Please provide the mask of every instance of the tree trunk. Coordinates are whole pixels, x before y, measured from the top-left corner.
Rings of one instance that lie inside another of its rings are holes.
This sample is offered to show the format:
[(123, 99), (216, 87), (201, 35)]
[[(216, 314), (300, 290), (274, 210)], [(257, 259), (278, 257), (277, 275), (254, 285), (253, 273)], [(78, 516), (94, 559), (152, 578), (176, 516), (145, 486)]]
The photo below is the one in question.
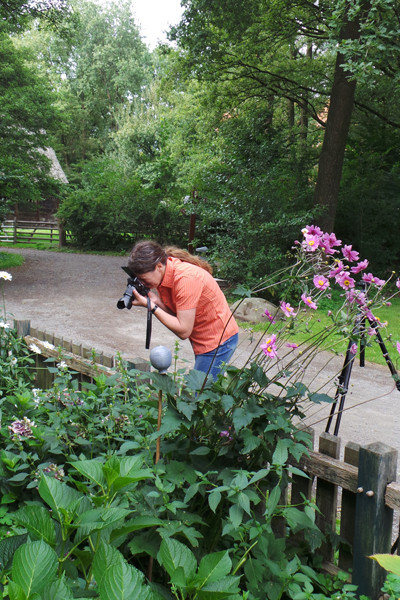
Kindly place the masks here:
[[(344, 61), (343, 56), (338, 52), (335, 66), (334, 79), (331, 91), (328, 115), (323, 144), (319, 160), (318, 174), (314, 197), (314, 204), (322, 209), (321, 215), (317, 220), (319, 225), (325, 230), (331, 232), (334, 228), (337, 204), (344, 157), (345, 149), (352, 115), (356, 85), (356, 80), (349, 80), (341, 65)], [(348, 22), (344, 27), (342, 33), (342, 39), (358, 39), (360, 35), (359, 20)]]

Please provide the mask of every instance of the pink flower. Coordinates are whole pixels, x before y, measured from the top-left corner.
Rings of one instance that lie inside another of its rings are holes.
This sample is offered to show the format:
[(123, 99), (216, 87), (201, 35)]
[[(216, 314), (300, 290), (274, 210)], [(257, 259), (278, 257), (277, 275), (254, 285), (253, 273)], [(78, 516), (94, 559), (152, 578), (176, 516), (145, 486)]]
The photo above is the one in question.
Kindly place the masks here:
[(336, 266), (335, 268), (329, 271), (329, 276), (330, 278), (334, 277), (339, 273), (345, 270), (345, 267), (342, 261), (337, 261)]
[(368, 274), (363, 274), (362, 279), (364, 281), (367, 283), (373, 284), (379, 287), (383, 286), (385, 284), (385, 280), (377, 278), (371, 273), (366, 273)]
[(317, 226), (311, 225), (310, 226), (306, 226), (302, 231), (304, 235), (309, 234), (309, 235), (320, 236), (323, 234), (322, 230)]
[(397, 288), (400, 289), (400, 279), (397, 279), (396, 284)]
[(275, 321), (273, 315), (271, 315), (267, 309), (264, 312), (265, 315), (269, 321), (273, 324), (275, 323)]
[(356, 299), (357, 304), (361, 306), (365, 306), (367, 302), (367, 298), (364, 292), (361, 292), (357, 294)]
[(398, 341), (397, 340), (396, 345), (397, 350), (399, 353), (400, 355), (400, 342)]
[(286, 347), (293, 348), (293, 349), (298, 348), (298, 344), (294, 343), (286, 343)]
[(296, 313), (293, 308), (290, 304), (283, 301), (280, 302), (280, 307), (281, 309), (287, 317), (292, 317), (296, 316)]
[(346, 273), (344, 272), (343, 272), (336, 276), (336, 280), (339, 285), (344, 289), (349, 289), (354, 287), (355, 285), (355, 280)]
[(357, 344), (355, 343), (353, 343), (350, 348), (350, 352), (353, 356), (354, 355), (357, 353)]
[(322, 275), (315, 275), (313, 279), (314, 286), (319, 289), (324, 290), (328, 287), (329, 287), (330, 284), (328, 279)]
[(277, 352), (276, 341), (277, 337), (274, 333), (270, 338), (266, 339), (265, 343), (260, 345), (261, 349), (263, 350), (264, 354), (270, 358), (278, 358)]
[(320, 242), (320, 238), (318, 237), (319, 236), (306, 234), (302, 245), (305, 250), (313, 252), (316, 251), (319, 246)]
[(301, 298), (306, 305), (307, 306), (315, 310), (317, 309), (317, 306), (313, 301), (311, 297), (307, 297), (304, 293), (301, 296)]
[(321, 242), (321, 246), (327, 255), (328, 254), (333, 254), (338, 251), (334, 250), (333, 249), (334, 246), (340, 246), (342, 241), (337, 239), (334, 233), (329, 234), (325, 233), (322, 235)]
[(348, 261), (353, 262), (358, 260), (359, 258), (359, 254), (357, 251), (353, 251), (352, 249), (352, 245), (345, 245), (342, 250), (343, 255)]
[(367, 332), (369, 336), (377, 335), (375, 334), (377, 333), (376, 329), (371, 327), (372, 328), (369, 328)]
[(355, 266), (351, 267), (351, 271), (352, 273), (357, 274), (366, 269), (369, 263), (369, 262), (366, 258), (365, 260), (360, 262)]

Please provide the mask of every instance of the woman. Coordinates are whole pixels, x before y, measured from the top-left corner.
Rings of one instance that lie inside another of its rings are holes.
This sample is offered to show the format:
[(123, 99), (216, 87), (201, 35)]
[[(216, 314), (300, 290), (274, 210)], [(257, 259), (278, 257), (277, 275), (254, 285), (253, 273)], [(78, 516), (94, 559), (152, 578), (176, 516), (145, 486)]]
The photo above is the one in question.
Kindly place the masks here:
[[(190, 339), (195, 356), (194, 368), (216, 377), (221, 370), (223, 363), (228, 363), (238, 343), (238, 327), (223, 293), (212, 276), (211, 266), (204, 260), (178, 248), (171, 247), (163, 248), (153, 240), (136, 243), (129, 257), (128, 267), (147, 288), (157, 289), (158, 295), (150, 291), (151, 311), (161, 323), (182, 339)], [(134, 290), (135, 300), (132, 305), (147, 307), (147, 299)]]

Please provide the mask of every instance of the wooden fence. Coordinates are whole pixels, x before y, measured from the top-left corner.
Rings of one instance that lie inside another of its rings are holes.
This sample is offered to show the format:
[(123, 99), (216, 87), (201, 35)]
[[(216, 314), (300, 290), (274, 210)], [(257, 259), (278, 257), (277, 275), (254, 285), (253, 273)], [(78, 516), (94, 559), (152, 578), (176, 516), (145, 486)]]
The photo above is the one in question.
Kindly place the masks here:
[[(76, 372), (79, 381), (93, 382), (93, 378), (101, 374), (108, 376), (115, 375), (118, 357), (89, 348), (58, 336), (53, 333), (48, 333), (32, 327), (29, 320), (14, 320), (14, 326), (20, 336), (24, 338), (28, 346), (35, 345), (40, 352), (36, 352), (36, 384), (39, 388), (46, 389), (51, 386), (55, 376), (48, 371), (49, 364), (45, 362), (47, 358), (62, 359), (70, 369)], [(150, 371), (150, 363), (141, 358), (136, 358), (128, 361), (128, 368), (144, 371)]]
[(58, 242), (60, 246), (65, 245), (66, 241), (71, 238), (70, 234), (62, 228), (58, 222), (54, 221), (43, 221), (19, 220), (15, 219), (4, 221), (1, 226), (0, 235), (0, 242), (12, 243), (16, 243), (49, 242)]
[[(400, 483), (396, 483), (397, 463), (397, 451), (379, 442), (363, 446), (349, 442), (344, 449), (344, 457), (341, 461), (340, 438), (324, 432), (319, 438), (317, 450), (313, 439), (313, 449), (294, 466), (304, 471), (306, 478), (294, 473), (288, 493), (292, 505), (302, 505), (305, 497), (317, 505), (316, 525), (326, 534), (326, 540), (318, 552), (328, 570), (340, 569), (349, 572), (352, 582), (358, 586), (358, 594), (368, 595), (372, 600), (379, 598), (386, 573), (370, 556), (376, 553), (391, 553), (394, 540), (399, 537), (400, 493)], [(25, 337), (28, 344), (36, 344), (41, 351), (38, 360), (48, 357), (60, 357), (60, 350), (49, 347), (48, 343), (62, 348), (63, 360), (84, 379), (91, 378), (100, 372), (110, 375), (115, 373), (116, 358), (92, 350), (31, 328), (29, 321), (15, 321), (15, 326), (20, 335)], [(146, 371), (151, 370), (148, 361), (135, 358), (130, 367)], [(45, 364), (38, 363), (41, 377), (45, 378)], [(42, 379), (42, 387), (48, 386), (52, 382)]]

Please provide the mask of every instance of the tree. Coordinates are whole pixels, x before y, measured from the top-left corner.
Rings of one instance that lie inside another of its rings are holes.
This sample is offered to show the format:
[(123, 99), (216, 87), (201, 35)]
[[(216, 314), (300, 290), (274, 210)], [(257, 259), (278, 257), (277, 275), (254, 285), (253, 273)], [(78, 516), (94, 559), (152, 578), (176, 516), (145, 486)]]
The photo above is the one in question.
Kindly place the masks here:
[[(357, 80), (363, 72), (374, 72), (373, 83), (379, 78), (392, 76), (399, 59), (398, 31), (395, 25), (398, 21), (398, 2), (390, 0), (357, 0), (351, 4), (344, 0), (321, 3), (287, 0), (263, 1), (226, 0), (222, 2), (206, 0), (186, 0), (183, 18), (179, 26), (172, 31), (171, 38), (177, 40), (183, 50), (183, 60), (198, 76), (231, 81), (237, 93), (237, 102), (246, 101), (250, 98), (285, 98), (327, 129), (320, 158), (318, 180), (315, 196), (315, 203), (325, 211), (325, 225), (332, 229), (335, 214), (346, 142), (353, 109)], [(366, 102), (362, 109), (384, 119), (388, 117)], [(326, 124), (321, 117), (322, 109), (328, 107), (328, 120)], [(309, 61), (306, 50), (313, 45), (313, 59)], [(363, 74), (363, 86), (373, 82)], [(390, 58), (388, 67), (383, 59), (387, 54)], [(398, 117), (393, 125), (400, 126)], [(367, 48), (368, 58), (364, 54)]]
[(52, 106), (51, 91), (41, 77), (27, 63), (26, 53), (16, 49), (8, 34), (0, 27), (0, 134), (2, 142), (0, 156), (0, 196), (6, 212), (10, 203), (19, 200), (30, 200), (39, 199), (45, 194), (54, 195), (58, 184), (48, 176), (50, 163), (41, 150), (48, 145), (48, 135), (46, 131), (56, 124), (57, 115)]
[(41, 59), (41, 64), (57, 93), (57, 103), (64, 116), (60, 127), (58, 140), (55, 145), (67, 168), (105, 151), (111, 135), (117, 129), (118, 114), (136, 98), (141, 96), (143, 88), (148, 82), (151, 75), (150, 53), (140, 38), (138, 29), (134, 21), (129, 2), (117, 3), (112, 2), (103, 6), (90, 2), (78, 0), (73, 5), (77, 22), (68, 30), (67, 35), (59, 35), (54, 30), (32, 29), (24, 35), (24, 44), (31, 47)]

